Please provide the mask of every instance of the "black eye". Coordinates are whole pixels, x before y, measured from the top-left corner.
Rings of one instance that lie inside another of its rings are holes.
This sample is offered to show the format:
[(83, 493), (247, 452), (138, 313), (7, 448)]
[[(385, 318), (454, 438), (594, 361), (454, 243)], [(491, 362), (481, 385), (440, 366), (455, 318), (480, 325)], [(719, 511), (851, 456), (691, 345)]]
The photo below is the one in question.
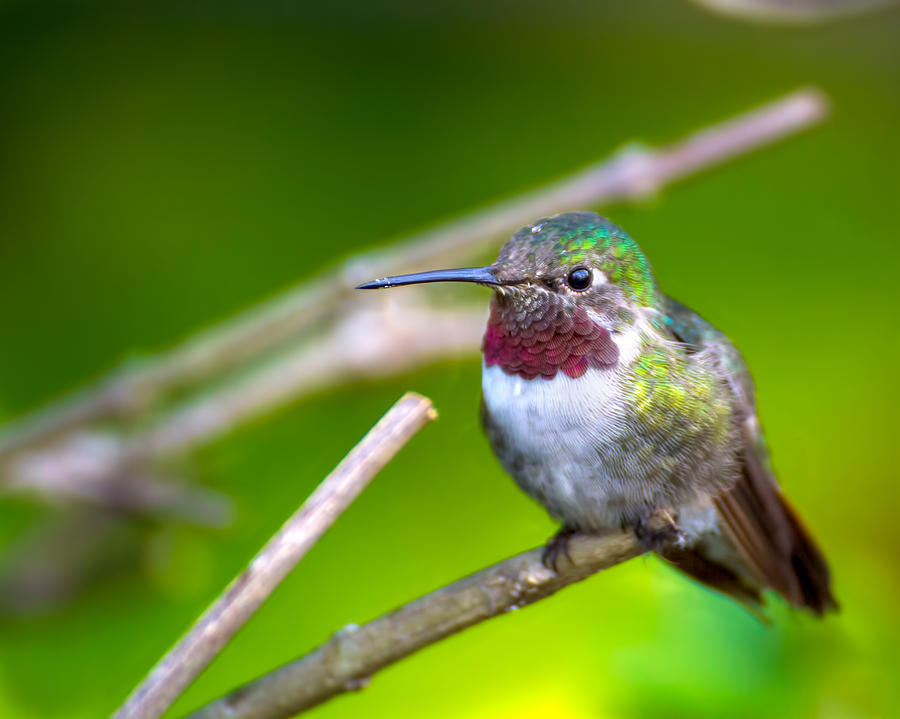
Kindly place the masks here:
[(592, 275), (591, 271), (585, 268), (579, 268), (570, 272), (567, 277), (567, 282), (570, 287), (577, 291), (581, 291), (585, 290), (591, 285), (592, 279)]

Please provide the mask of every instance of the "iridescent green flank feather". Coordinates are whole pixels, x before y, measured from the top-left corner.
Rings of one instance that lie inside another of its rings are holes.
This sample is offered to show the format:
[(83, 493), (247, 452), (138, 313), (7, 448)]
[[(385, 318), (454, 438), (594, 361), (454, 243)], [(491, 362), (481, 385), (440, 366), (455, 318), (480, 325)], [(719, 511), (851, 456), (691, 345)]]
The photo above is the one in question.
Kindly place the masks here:
[(622, 387), (626, 400), (642, 423), (652, 430), (654, 439), (674, 445), (691, 439), (696, 441), (701, 435), (708, 434), (710, 443), (717, 444), (727, 440), (732, 411), (729, 394), (717, 388), (720, 379), (713, 373), (695, 371), (679, 354), (643, 335), (642, 340), (645, 345), (625, 376)]

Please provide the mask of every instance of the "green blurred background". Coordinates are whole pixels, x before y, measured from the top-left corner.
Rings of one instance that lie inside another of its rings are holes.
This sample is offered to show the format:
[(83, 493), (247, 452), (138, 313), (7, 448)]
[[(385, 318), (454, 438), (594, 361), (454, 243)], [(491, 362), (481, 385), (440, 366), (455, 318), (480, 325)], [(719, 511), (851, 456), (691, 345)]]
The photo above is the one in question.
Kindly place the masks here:
[[(653, 560), (635, 560), (527, 609), (467, 631), (378, 674), (369, 689), (316, 709), (318, 717), (900, 717), (900, 533), (896, 449), (900, 328), (896, 274), (900, 258), (900, 13), (896, 9), (813, 28), (764, 27), (722, 18), (674, 0), (523, 2), (344, 2), (0, 3), (0, 419), (10, 419), (136, 355), (158, 349), (332, 264), (339, 258), (566, 174), (635, 139), (662, 143), (807, 83), (821, 87), (834, 102), (831, 120), (819, 128), (663, 191), (651, 203), (601, 208), (643, 244), (665, 289), (720, 325), (744, 351), (757, 379), (762, 417), (782, 482), (832, 560), (842, 614), (819, 623), (773, 602), (774, 627), (765, 627), (739, 607), (702, 589)], [(480, 362), (474, 357), (405, 376), (316, 395), (211, 445), (189, 458), (195, 478), (234, 497), (238, 513), (231, 528), (214, 531), (182, 525), (144, 525), (139, 544), (125, 532), (121, 562), (73, 600), (36, 613), (0, 618), (0, 717), (95, 717), (110, 713), (155, 661), (388, 405), (407, 388), (431, 396), (442, 414), (379, 477), (172, 710), (177, 716), (313, 647), (347, 622), (362, 622), (464, 574), (544, 541), (554, 525), (501, 473), (477, 425)], [(0, 508), (0, 536), (9, 544), (62, 510), (8, 499)]]

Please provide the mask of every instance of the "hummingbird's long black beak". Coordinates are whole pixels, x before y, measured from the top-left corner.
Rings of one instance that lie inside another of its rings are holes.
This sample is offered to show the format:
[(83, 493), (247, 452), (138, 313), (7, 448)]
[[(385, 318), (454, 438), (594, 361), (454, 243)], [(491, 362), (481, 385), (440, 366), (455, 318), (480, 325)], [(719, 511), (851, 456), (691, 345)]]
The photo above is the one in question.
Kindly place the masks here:
[(443, 282), (467, 282), (488, 285), (499, 285), (504, 284), (494, 274), (490, 266), (484, 267), (466, 268), (430, 271), (381, 278), (359, 285), (356, 289), (375, 289), (424, 283)]

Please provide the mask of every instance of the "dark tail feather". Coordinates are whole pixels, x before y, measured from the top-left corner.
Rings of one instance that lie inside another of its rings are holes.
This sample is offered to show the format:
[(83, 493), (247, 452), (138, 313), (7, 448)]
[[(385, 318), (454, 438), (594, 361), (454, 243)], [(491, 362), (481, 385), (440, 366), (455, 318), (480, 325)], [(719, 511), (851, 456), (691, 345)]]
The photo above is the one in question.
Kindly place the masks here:
[(744, 476), (735, 487), (715, 500), (725, 533), (762, 585), (778, 592), (792, 605), (809, 610), (817, 615), (839, 608), (831, 590), (830, 574), (824, 557), (809, 533), (774, 481), (769, 478), (762, 466), (753, 466), (755, 457), (750, 452)]
[(803, 597), (803, 605), (820, 615), (830, 610), (838, 611), (839, 605), (832, 593), (830, 573), (824, 557), (796, 512), (785, 497), (778, 492), (788, 521), (793, 529), (794, 541), (791, 556), (791, 563)]

